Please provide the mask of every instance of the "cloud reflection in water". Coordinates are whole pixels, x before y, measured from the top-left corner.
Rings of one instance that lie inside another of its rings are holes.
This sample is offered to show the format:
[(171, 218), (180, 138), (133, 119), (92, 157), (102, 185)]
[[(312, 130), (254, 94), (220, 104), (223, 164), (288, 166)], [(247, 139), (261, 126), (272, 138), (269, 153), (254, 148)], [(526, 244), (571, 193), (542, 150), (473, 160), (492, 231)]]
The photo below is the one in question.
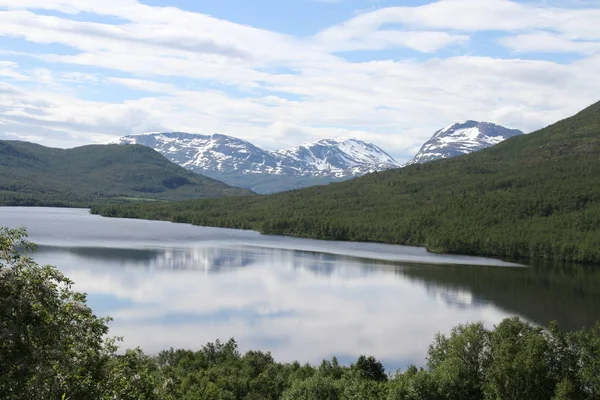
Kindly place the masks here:
[(111, 334), (124, 337), (126, 347), (139, 346), (152, 353), (171, 347), (197, 348), (209, 341), (235, 337), (242, 350), (259, 349), (271, 351), (278, 360), (287, 361), (296, 360), (314, 362), (336, 355), (342, 359), (352, 359), (361, 354), (373, 354), (391, 368), (401, 367), (409, 363), (422, 364), (428, 347), (437, 331), (447, 331), (457, 323), (482, 320), (489, 325), (499, 322), (507, 313), (477, 298), (467, 290), (437, 285), (413, 279), (403, 274), (403, 268), (432, 268), (427, 266), (396, 266), (337, 255), (290, 250), (247, 247), (230, 248), (209, 246), (181, 249), (143, 250), (121, 250), (105, 248), (73, 248), (41, 247), (36, 255), (38, 262), (57, 265), (76, 282), (76, 289), (88, 293), (91, 306), (100, 314), (112, 315)]

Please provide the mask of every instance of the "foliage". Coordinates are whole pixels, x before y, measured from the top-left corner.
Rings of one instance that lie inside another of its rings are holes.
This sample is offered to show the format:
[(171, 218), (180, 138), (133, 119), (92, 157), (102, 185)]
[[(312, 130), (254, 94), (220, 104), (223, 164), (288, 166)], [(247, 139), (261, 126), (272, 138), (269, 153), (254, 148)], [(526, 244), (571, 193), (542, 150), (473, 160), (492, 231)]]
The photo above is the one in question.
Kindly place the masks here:
[(70, 289), (73, 283), (56, 269), (50, 266), (38, 267), (27, 254), (20, 254), (19, 249), (31, 250), (33, 246), (26, 240), (25, 231), (0, 228), (0, 398), (10, 400), (25, 399), (59, 399), (65, 392), (69, 398), (100, 398), (103, 376), (110, 348), (104, 345), (103, 337), (108, 332), (107, 319), (97, 318), (86, 304), (85, 296)]
[(438, 334), (429, 350), (428, 365), (437, 384), (439, 392), (445, 395), (445, 398), (455, 400), (475, 400), (483, 398), (483, 384), (485, 380), (484, 372), (489, 364), (489, 334), (481, 323), (466, 325), (460, 325), (453, 329), (449, 337)]
[(293, 382), (290, 388), (283, 393), (282, 398), (284, 400), (336, 400), (340, 399), (340, 388), (332, 378), (316, 375), (304, 380), (297, 380)]
[(139, 349), (117, 353), (114, 341), (106, 339), (107, 320), (95, 317), (87, 306), (85, 296), (71, 290), (71, 282), (53, 267), (39, 267), (26, 253), (34, 248), (26, 239), (24, 231), (1, 228), (0, 236), (0, 398), (9, 400), (40, 399), (160, 400), (233, 399), (356, 400), (555, 399), (596, 400), (600, 395), (600, 321), (594, 327), (564, 334), (555, 324), (546, 329), (533, 326), (517, 318), (506, 319), (491, 330), (478, 323), (459, 325), (447, 335), (438, 334), (429, 349), (426, 368), (411, 367), (388, 375), (379, 360), (369, 356), (361, 356), (350, 366), (340, 365), (336, 358), (325, 360), (317, 367), (308, 364), (276, 362), (270, 353), (258, 351), (239, 352), (236, 340), (208, 343), (197, 351), (170, 349), (155, 355), (146, 355)]
[(228, 186), (220, 182), (194, 173), (172, 163), (155, 151), (147, 147), (134, 145), (99, 145), (85, 146), (72, 149), (53, 149), (31, 143), (16, 141), (0, 141), (0, 205), (27, 206), (88, 206), (92, 204), (121, 203), (155, 200), (167, 201), (246, 194), (251, 193), (246, 190)]
[(352, 369), (356, 371), (358, 376), (360, 379), (377, 381), (378, 382), (382, 382), (387, 380), (387, 375), (385, 374), (385, 370), (382, 364), (372, 356), (368, 356), (360, 355), (356, 363), (352, 365)]
[(424, 246), (431, 251), (518, 258), (546, 259), (586, 263), (600, 263), (600, 110), (600, 102), (574, 116), (534, 133), (511, 138), (491, 148), (460, 157), (371, 174), (349, 181), (270, 195), (201, 200), (169, 204), (106, 206), (93, 207), (93, 212), (108, 216), (165, 220), (192, 224), (255, 230), (268, 234), (288, 235), (333, 240), (367, 241)]

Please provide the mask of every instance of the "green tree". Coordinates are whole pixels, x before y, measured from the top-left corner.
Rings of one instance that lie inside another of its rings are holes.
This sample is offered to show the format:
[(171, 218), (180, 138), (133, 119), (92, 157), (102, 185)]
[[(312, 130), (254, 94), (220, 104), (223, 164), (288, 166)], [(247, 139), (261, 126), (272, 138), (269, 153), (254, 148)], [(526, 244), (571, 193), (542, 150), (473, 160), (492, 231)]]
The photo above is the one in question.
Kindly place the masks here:
[(156, 378), (156, 364), (152, 358), (144, 354), (138, 347), (138, 349), (128, 350), (122, 355), (116, 355), (111, 358), (108, 366), (105, 399), (108, 400), (116, 399), (123, 400), (159, 400)]
[(363, 400), (367, 399), (372, 400), (383, 400), (387, 399), (388, 387), (385, 382), (380, 382), (372, 380), (356, 379), (353, 377), (349, 377), (340, 381), (341, 385), (341, 399), (346, 400)]
[(336, 379), (340, 379), (343, 375), (346, 369), (340, 365), (336, 357), (333, 357), (331, 361), (327, 360), (323, 360), (319, 368), (319, 374)]
[(24, 229), (0, 229), (0, 398), (10, 400), (49, 399), (60, 399), (65, 395), (70, 399), (101, 398), (109, 354), (112, 348), (103, 341), (108, 330), (107, 319), (96, 317), (86, 303), (86, 296), (72, 290), (73, 283), (54, 267), (37, 265), (27, 253), (34, 251), (34, 245), (27, 241)]
[(587, 399), (596, 399), (600, 398), (600, 321), (593, 328), (581, 330), (568, 335), (569, 342), (576, 355), (577, 361), (577, 375), (581, 388)]
[(404, 374), (397, 374), (395, 378), (389, 381), (388, 400), (440, 400), (444, 398), (439, 396), (437, 386), (430, 372), (423, 369), (418, 370), (415, 366), (411, 366)]
[(454, 328), (449, 337), (438, 334), (429, 349), (428, 358), (428, 365), (438, 385), (441, 395), (450, 400), (480, 400), (483, 396), (484, 373), (489, 355), (489, 333), (484, 327), (482, 323), (475, 323), (466, 325), (460, 325)]
[(330, 378), (316, 375), (307, 379), (295, 381), (290, 388), (283, 393), (282, 400), (336, 400), (340, 399), (340, 389), (338, 386), (336, 381)]
[(490, 364), (486, 371), (485, 398), (492, 400), (519, 400), (523, 399), (536, 400), (543, 400), (552, 398), (557, 384), (556, 377), (550, 366), (556, 362), (553, 358), (551, 344), (547, 334), (540, 328), (534, 327), (516, 318), (510, 318), (501, 322), (490, 335)]
[(372, 380), (380, 382), (387, 380), (387, 376), (384, 368), (382, 364), (372, 356), (368, 356), (360, 355), (356, 363), (352, 365), (352, 369), (355, 370), (360, 378), (365, 379)]

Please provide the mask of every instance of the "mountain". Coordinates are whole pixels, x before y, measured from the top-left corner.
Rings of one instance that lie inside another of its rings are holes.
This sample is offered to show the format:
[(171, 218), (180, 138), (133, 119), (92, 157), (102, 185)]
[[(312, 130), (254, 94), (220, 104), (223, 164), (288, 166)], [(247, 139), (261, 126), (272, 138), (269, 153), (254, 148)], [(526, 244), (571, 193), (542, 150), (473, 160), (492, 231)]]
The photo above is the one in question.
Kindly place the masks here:
[(449, 158), (466, 154), (472, 153), (497, 144), (511, 137), (524, 134), (521, 130), (509, 129), (492, 123), (469, 120), (462, 122), (456, 123), (439, 130), (424, 144), (414, 158), (405, 165), (410, 165), (418, 163), (423, 163), (439, 159)]
[(310, 186), (348, 179), (371, 172), (400, 167), (395, 160), (375, 145), (351, 138), (335, 138), (304, 144), (295, 148), (275, 151), (266, 151), (244, 140), (221, 134), (206, 135), (177, 132), (163, 132), (132, 135), (119, 138), (113, 143), (126, 144), (139, 144), (155, 149), (173, 162), (188, 169), (224, 182), (231, 185), (249, 188), (261, 194)]
[(170, 162), (157, 152), (144, 146), (100, 145), (85, 146), (71, 149), (57, 149), (20, 141), (0, 141), (0, 205), (58, 205), (85, 206), (93, 204), (111, 202), (123, 202), (133, 200), (180, 200), (233, 195), (250, 194), (247, 190), (231, 187), (221, 182), (196, 174)]
[(298, 175), (330, 176), (336, 178), (354, 177), (377, 171), (399, 167), (398, 163), (389, 155), (375, 145), (351, 138), (333, 138), (305, 144), (286, 150), (281, 150), (274, 152), (283, 160), (295, 170)]
[(463, 156), (381, 172), (334, 184), (269, 195), (194, 201), (188, 204), (130, 205), (110, 209), (94, 208), (94, 212), (114, 216), (134, 216), (140, 218), (175, 220), (205, 225), (252, 229), (266, 233), (341, 240), (368, 241), (424, 246), (431, 251), (516, 258), (522, 257), (591, 263), (600, 263), (600, 101), (573, 116), (533, 133), (512, 137), (492, 147)]

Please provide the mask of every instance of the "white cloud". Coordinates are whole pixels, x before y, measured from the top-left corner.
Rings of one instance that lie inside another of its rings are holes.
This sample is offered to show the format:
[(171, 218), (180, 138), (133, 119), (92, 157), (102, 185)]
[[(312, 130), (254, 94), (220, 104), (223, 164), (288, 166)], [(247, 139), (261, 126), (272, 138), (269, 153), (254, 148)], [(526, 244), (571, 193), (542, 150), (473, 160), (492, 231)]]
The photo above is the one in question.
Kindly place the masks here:
[[(178, 130), (208, 133), (219, 132), (238, 136), (268, 148), (285, 147), (342, 133), (375, 142), (401, 160), (410, 156), (434, 131), (456, 120), (473, 119), (487, 120), (530, 131), (564, 117), (597, 100), (600, 82), (590, 79), (600, 67), (598, 55), (600, 8), (572, 9), (519, 3), (506, 0), (445, 0), (418, 7), (390, 7), (367, 12), (306, 38), (275, 33), (184, 10), (146, 6), (133, 0), (93, 2), (74, 0), (0, 0), (0, 34), (23, 39), (40, 45), (57, 44), (70, 47), (73, 52), (54, 52), (52, 46), (28, 55), (42, 67), (26, 70), (14, 61), (0, 62), (0, 77), (5, 79), (0, 98), (0, 119), (6, 132), (35, 134), (36, 128), (68, 138), (70, 143), (102, 142), (111, 137), (146, 130)], [(419, 59), (393, 58), (350, 63), (340, 55), (343, 51), (411, 49), (426, 55)], [(502, 44), (522, 57), (502, 60), (469, 39), (481, 32), (494, 31)], [(38, 8), (75, 14), (91, 13), (120, 19), (117, 25), (36, 14)], [(146, 93), (126, 100), (90, 100), (92, 91), (97, 99), (117, 85)], [(565, 52), (583, 57), (567, 63), (527, 59), (528, 52)], [(1, 53), (7, 58), (25, 55), (17, 47)], [(455, 56), (440, 58), (439, 50), (451, 50)], [(19, 81), (30, 84), (26, 91), (20, 89)], [(59, 64), (61, 72), (51, 70)]]
[(533, 53), (537, 52), (556, 53), (571, 53), (594, 54), (600, 53), (600, 41), (581, 41), (571, 40), (563, 35), (560, 35), (548, 32), (538, 32), (505, 37), (499, 40), (503, 45), (518, 53)]
[(17, 63), (8, 61), (0, 61), (0, 77), (7, 78), (13, 80), (18, 80), (25, 81), (30, 79), (26, 76), (17, 71), (19, 66)]
[(106, 81), (119, 84), (134, 89), (151, 92), (166, 93), (172, 93), (178, 90), (174, 85), (163, 83), (146, 80), (139, 79), (125, 78), (119, 78), (109, 77)]
[(337, 26), (330, 28), (325, 32), (354, 32), (354, 34), (362, 34), (377, 30), (387, 24), (400, 24), (404, 26), (422, 29), (441, 29), (455, 31), (475, 32), (480, 31), (515, 31), (531, 29), (549, 29), (565, 33), (574, 39), (600, 39), (600, 33), (597, 27), (597, 22), (600, 18), (600, 8), (590, 9), (572, 9), (525, 4), (509, 0), (442, 0), (418, 7), (393, 7), (383, 8), (362, 14)]
[(469, 37), (465, 35), (454, 35), (444, 32), (422, 31), (378, 30), (361, 34), (352, 31), (332, 29), (334, 30), (324, 32), (316, 36), (315, 41), (323, 45), (326, 50), (333, 52), (368, 50), (380, 50), (388, 48), (404, 47), (425, 53), (431, 53), (441, 49), (450, 45), (463, 44), (469, 40)]

